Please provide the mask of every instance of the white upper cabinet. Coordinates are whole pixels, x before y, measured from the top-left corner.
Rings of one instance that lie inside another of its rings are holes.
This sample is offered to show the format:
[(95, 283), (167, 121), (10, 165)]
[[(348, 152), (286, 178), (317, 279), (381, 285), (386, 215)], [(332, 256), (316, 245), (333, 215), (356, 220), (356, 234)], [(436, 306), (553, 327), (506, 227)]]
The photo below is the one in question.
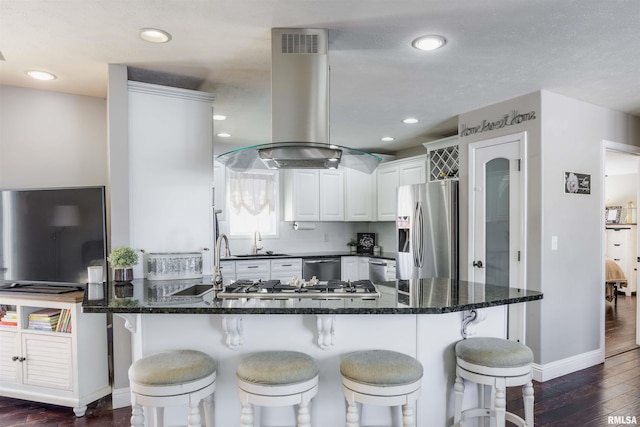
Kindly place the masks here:
[(319, 170), (319, 181), (320, 185), (319, 192), (320, 204), (319, 208), (321, 221), (344, 221), (345, 217), (344, 212), (344, 174), (342, 169)]
[(344, 176), (342, 170), (312, 170), (300, 169), (284, 171), (283, 182), (284, 217), (285, 221), (344, 221)]
[(379, 166), (377, 170), (377, 221), (394, 221), (396, 209), (396, 194), (398, 186), (411, 184), (426, 183), (426, 155), (422, 155), (405, 159), (384, 163)]
[(285, 221), (319, 221), (319, 191), (320, 191), (318, 170), (285, 170), (283, 176), (283, 181), (284, 217)]
[(372, 221), (376, 220), (375, 211), (375, 193), (376, 173), (370, 174), (347, 168), (345, 171), (345, 221)]
[(399, 171), (396, 165), (390, 164), (383, 164), (378, 167), (377, 172), (377, 219), (380, 221), (391, 221), (395, 220), (396, 200), (396, 190), (399, 184)]

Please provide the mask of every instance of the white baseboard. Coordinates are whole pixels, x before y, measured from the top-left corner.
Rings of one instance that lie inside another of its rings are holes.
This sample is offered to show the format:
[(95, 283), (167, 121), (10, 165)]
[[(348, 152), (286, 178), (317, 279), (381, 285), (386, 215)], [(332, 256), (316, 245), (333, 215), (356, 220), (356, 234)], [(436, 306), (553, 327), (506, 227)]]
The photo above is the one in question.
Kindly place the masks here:
[(127, 388), (113, 389), (112, 392), (112, 405), (113, 409), (116, 409), (131, 406), (131, 401), (130, 390), (127, 386)]
[(599, 364), (604, 362), (604, 351), (599, 349), (590, 352), (584, 353), (564, 359), (552, 362), (542, 365), (534, 363), (533, 368), (533, 379), (540, 382), (547, 381), (571, 373)]

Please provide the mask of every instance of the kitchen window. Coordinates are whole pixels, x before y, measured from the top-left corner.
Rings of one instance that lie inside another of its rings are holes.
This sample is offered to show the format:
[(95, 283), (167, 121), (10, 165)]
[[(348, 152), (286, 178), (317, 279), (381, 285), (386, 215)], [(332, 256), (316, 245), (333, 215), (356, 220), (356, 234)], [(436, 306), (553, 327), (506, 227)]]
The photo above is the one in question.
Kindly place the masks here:
[(230, 216), (229, 220), (230, 236), (241, 236), (252, 235), (258, 230), (262, 236), (277, 235), (277, 229), (278, 205), (277, 200), (278, 176), (277, 171), (260, 171), (240, 172), (228, 171), (228, 203)]

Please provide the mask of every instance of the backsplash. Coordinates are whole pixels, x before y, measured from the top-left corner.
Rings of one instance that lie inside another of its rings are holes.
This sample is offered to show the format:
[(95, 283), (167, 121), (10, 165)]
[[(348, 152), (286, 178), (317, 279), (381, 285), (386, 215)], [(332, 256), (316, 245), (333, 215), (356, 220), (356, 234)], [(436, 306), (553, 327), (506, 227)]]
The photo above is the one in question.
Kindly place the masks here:
[[(279, 226), (279, 237), (262, 236), (262, 244), (263, 248), (261, 252), (270, 251), (278, 253), (286, 253), (290, 252), (299, 253), (344, 252), (350, 252), (346, 244), (351, 238), (355, 238), (358, 232), (375, 232), (378, 246), (382, 246), (384, 251), (392, 252), (395, 244), (394, 226), (392, 222), (377, 223), (341, 222), (326, 222), (304, 223), (315, 225), (315, 229), (294, 230), (293, 222), (280, 221)], [(229, 237), (231, 254), (247, 254), (253, 251), (253, 236), (245, 237)], [(227, 225), (225, 221), (220, 221), (220, 233), (226, 233)]]

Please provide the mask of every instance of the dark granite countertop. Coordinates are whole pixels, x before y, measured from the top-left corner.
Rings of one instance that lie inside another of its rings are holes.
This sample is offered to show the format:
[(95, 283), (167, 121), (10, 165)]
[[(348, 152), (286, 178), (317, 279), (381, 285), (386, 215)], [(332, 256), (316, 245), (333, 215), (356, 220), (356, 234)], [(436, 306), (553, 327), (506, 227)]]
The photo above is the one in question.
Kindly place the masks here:
[(413, 281), (391, 281), (376, 284), (381, 295), (378, 299), (344, 298), (333, 299), (283, 298), (274, 295), (274, 299), (255, 298), (237, 299), (215, 299), (213, 291), (202, 296), (173, 298), (168, 295), (177, 291), (189, 288), (197, 284), (211, 284), (209, 276), (202, 279), (166, 281), (152, 281), (137, 279), (129, 283), (88, 284), (82, 304), (84, 313), (128, 313), (231, 314), (437, 314), (540, 300), (543, 295), (539, 292), (440, 278), (432, 278)]

